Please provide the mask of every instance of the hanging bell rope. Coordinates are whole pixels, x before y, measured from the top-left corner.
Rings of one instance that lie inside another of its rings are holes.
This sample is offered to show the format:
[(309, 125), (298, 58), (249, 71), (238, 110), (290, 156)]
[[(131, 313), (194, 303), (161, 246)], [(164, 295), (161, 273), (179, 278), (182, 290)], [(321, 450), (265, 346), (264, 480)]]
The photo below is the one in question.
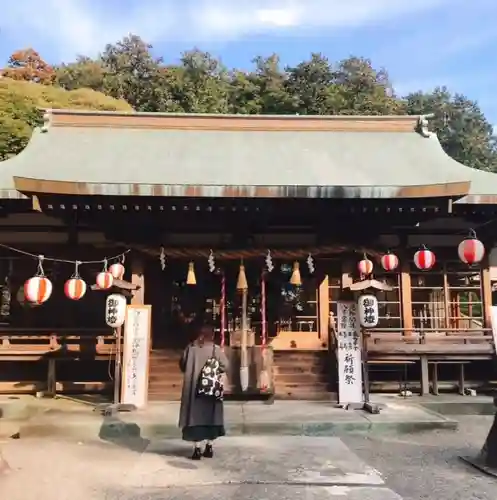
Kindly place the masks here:
[(238, 277), (237, 282), (237, 290), (241, 291), (246, 290), (248, 289), (248, 285), (245, 271), (245, 267), (243, 264), (243, 260), (240, 265)]
[(190, 262), (188, 266), (188, 270), (186, 282), (187, 285), (195, 285), (197, 284), (196, 279), (194, 267), (194, 262)]
[(291, 274), (290, 282), (292, 285), (299, 286), (302, 284), (300, 270), (300, 265), (298, 261), (295, 261), (293, 265), (292, 276)]

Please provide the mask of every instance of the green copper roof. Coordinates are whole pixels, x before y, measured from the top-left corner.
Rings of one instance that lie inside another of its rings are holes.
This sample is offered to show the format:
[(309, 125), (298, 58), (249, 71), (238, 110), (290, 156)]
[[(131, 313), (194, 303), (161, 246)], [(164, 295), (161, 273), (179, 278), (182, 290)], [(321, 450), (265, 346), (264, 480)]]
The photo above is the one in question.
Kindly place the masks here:
[[(256, 130), (213, 130), (142, 128), (135, 126), (124, 127), (76, 125), (66, 126), (62, 124), (35, 131), (29, 144), (19, 155), (2, 163), (0, 167), (0, 197), (20, 197), (13, 178), (33, 181), (44, 192), (69, 192), (69, 183), (77, 194), (153, 196), (254, 197), (370, 198), (417, 197), (424, 186), (435, 186), (438, 194), (461, 198), (469, 189), (458, 187), (457, 183), (471, 183), (467, 200), (473, 200), (486, 195), (497, 195), (497, 175), (473, 170), (460, 164), (445, 154), (434, 134), (390, 131)], [(359, 120), (369, 121), (367, 117), (353, 117)], [(298, 123), (301, 117), (290, 117)]]

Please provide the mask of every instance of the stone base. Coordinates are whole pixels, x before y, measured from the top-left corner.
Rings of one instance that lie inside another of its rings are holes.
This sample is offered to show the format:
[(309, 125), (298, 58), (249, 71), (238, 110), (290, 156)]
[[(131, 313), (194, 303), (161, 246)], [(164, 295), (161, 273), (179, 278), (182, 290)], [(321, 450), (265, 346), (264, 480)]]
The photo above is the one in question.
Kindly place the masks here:
[(472, 457), (467, 457), (461, 456), (460, 459), (466, 463), (477, 469), (482, 472), (497, 479), (497, 469), (485, 465), (479, 457), (474, 458)]

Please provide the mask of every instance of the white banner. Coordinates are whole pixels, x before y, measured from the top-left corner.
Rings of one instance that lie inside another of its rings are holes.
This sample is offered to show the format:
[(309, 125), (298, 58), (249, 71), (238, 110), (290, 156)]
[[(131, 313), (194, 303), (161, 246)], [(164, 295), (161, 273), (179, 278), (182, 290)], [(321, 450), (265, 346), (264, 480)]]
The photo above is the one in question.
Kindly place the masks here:
[(352, 301), (338, 301), (337, 328), (337, 347), (338, 369), (338, 380), (339, 390), (338, 397), (340, 405), (363, 403), (362, 373), (362, 356), (360, 336), (360, 330), (358, 317), (357, 304)]
[(121, 403), (128, 404), (133, 404), (139, 408), (146, 407), (148, 400), (149, 364), (151, 341), (150, 343), (151, 317), (151, 305), (128, 305), (126, 309), (126, 318), (124, 328), (123, 363), (123, 371), (121, 393)]

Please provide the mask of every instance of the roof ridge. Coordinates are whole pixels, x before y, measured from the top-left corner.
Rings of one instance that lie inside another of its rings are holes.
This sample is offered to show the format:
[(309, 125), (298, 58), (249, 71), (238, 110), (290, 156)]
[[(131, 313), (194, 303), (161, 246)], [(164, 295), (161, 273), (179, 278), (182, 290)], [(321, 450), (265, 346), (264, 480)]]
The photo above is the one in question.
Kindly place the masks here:
[(273, 119), (286, 120), (333, 120), (354, 121), (358, 120), (373, 121), (412, 120), (416, 120), (432, 118), (434, 114), (416, 115), (403, 114), (401, 115), (347, 115), (343, 114), (325, 115), (280, 114), (264, 114), (204, 113), (170, 112), (155, 112), (121, 111), (93, 110), (69, 109), (42, 108), (45, 113), (53, 115), (91, 116), (142, 117), (160, 117), (169, 118), (173, 117), (190, 118), (209, 118), (218, 119), (229, 118), (236, 119), (269, 120)]
[(52, 109), (46, 109), (44, 113), (44, 125), (41, 130), (45, 132), (52, 127), (103, 128), (130, 129), (183, 130), (214, 131), (275, 132), (289, 131), (296, 132), (417, 132), (426, 137), (430, 135), (428, 131), (428, 115), (421, 116), (415, 115), (259, 115), (233, 114), (164, 113), (137, 112)]

